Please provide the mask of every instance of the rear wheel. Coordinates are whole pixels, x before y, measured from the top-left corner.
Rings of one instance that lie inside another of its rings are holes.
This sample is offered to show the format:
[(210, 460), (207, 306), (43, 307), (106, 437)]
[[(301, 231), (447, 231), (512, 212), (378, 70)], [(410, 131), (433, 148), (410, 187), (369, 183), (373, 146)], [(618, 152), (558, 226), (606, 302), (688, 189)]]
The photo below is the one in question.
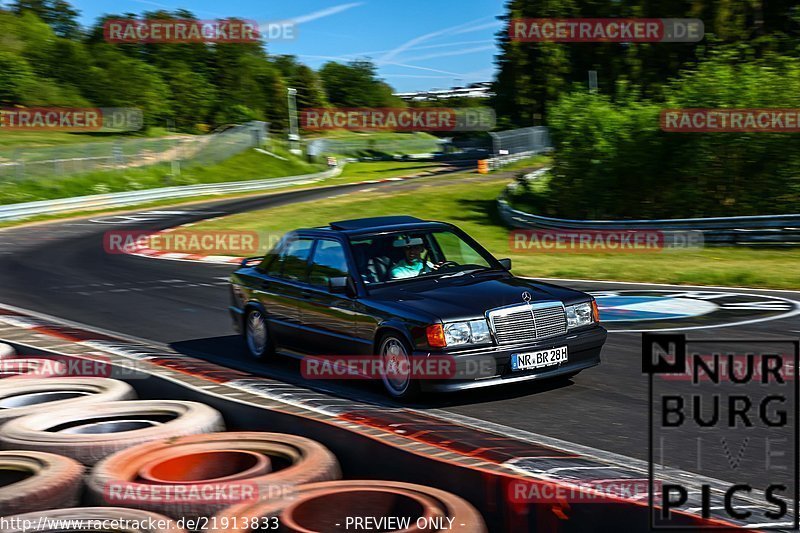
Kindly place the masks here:
[(245, 321), (244, 336), (248, 354), (253, 358), (259, 360), (264, 360), (271, 356), (273, 348), (272, 342), (264, 314), (258, 309), (250, 309), (246, 314)]
[(391, 397), (398, 399), (408, 400), (417, 396), (420, 391), (418, 380), (414, 379), (411, 370), (411, 351), (404, 340), (394, 335), (386, 335), (379, 344), (379, 355), (382, 361), (382, 380), (384, 387)]

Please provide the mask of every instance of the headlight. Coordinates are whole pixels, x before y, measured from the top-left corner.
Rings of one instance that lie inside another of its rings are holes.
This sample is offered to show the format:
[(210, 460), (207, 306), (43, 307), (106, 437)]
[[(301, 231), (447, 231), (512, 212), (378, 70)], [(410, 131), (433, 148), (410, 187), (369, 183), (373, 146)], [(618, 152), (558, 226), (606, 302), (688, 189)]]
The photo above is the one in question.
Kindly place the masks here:
[(455, 322), (442, 325), (438, 324), (427, 327), (427, 335), (429, 344), (434, 347), (456, 346), (460, 345), (489, 343), (491, 338), (488, 325), (485, 319), (479, 319), (466, 322)]
[(445, 339), (448, 346), (466, 344), (470, 342), (470, 328), (468, 323), (460, 322), (455, 323), (451, 323), (444, 326)]
[(574, 328), (591, 324), (593, 321), (593, 315), (591, 302), (588, 302), (565, 307), (566, 312), (568, 328)]
[(471, 339), (472, 343), (487, 343), (491, 341), (491, 337), (487, 322), (484, 318), (479, 320), (474, 320), (469, 323), (471, 331)]

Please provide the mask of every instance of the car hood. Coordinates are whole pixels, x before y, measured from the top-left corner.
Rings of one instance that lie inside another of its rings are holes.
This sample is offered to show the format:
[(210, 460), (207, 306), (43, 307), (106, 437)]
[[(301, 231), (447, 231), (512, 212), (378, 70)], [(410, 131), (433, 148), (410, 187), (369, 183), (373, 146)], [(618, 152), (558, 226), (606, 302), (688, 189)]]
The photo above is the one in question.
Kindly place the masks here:
[(413, 281), (384, 287), (374, 291), (371, 295), (376, 299), (436, 316), (445, 321), (481, 317), (488, 309), (524, 303), (522, 292), (530, 292), (532, 302), (562, 300), (566, 305), (588, 300), (589, 296), (582, 292), (546, 283), (515, 277), (508, 274), (483, 274), (450, 278)]

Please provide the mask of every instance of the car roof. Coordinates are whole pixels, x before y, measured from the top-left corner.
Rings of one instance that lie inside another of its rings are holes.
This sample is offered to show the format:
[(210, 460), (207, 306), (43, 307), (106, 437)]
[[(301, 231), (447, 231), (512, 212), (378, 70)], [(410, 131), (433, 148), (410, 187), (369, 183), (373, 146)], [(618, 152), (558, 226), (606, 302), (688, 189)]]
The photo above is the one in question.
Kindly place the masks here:
[(328, 226), (297, 231), (303, 233), (333, 233), (343, 233), (347, 235), (353, 235), (370, 234), (394, 231), (431, 229), (436, 228), (448, 228), (449, 224), (433, 221), (427, 221), (411, 216), (402, 215), (398, 216), (386, 216), (355, 219), (331, 222)]

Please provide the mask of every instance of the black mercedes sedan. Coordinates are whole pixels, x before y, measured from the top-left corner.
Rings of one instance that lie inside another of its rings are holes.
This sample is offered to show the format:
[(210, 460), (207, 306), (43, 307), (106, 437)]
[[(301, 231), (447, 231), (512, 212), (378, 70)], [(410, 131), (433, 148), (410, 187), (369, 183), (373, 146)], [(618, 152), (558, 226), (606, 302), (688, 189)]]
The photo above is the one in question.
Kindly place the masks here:
[(455, 225), (401, 215), (332, 222), (328, 226), (291, 231), (264, 257), (245, 259), (231, 277), (231, 314), (236, 331), (242, 333), (249, 355), (263, 360), (277, 353), (302, 358), (305, 377), (331, 378), (356, 376), (381, 380), (391, 397), (408, 398), (421, 391), (450, 391), (555, 377), (569, 377), (598, 364), (607, 332), (600, 324), (597, 306), (591, 295), (555, 285), (513, 276), (509, 259), (497, 259)]

